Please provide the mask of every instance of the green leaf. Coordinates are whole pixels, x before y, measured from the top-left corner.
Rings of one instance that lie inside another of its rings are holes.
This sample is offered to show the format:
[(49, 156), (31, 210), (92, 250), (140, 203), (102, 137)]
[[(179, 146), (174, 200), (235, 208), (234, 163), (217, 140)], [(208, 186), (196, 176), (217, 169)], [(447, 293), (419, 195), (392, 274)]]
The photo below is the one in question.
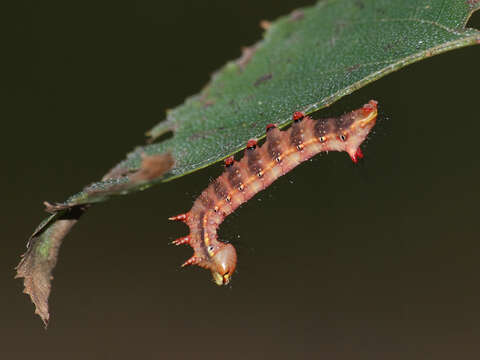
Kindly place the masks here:
[[(266, 124), (274, 122), (283, 127), (289, 125), (292, 112), (302, 110), (308, 114), (327, 106), (365, 85), (405, 66), (428, 57), (461, 47), (480, 43), (480, 31), (464, 28), (471, 14), (480, 7), (480, 0), (416, 0), (402, 1), (380, 0), (333, 0), (319, 2), (316, 6), (299, 10), (270, 24), (262, 42), (244, 50), (241, 58), (228, 63), (214, 75), (210, 83), (198, 94), (187, 99), (185, 103), (169, 111), (166, 119), (148, 132), (153, 141), (172, 130), (173, 136), (165, 140), (138, 148), (108, 173), (102, 181), (93, 184), (61, 204), (48, 205), (48, 211), (57, 212), (32, 236), (31, 245), (19, 266), (18, 276), (25, 277), (25, 284), (35, 280), (35, 273), (22, 271), (22, 263), (36, 263), (36, 270), (50, 273), (52, 266), (42, 266), (55, 245), (56, 250), (66, 232), (59, 224), (59, 215), (83, 205), (106, 200), (110, 197), (144, 189), (157, 183), (174, 179), (214, 163), (244, 148), (248, 138), (263, 138)], [(144, 159), (171, 153), (172, 159), (146, 163)], [(37, 298), (30, 292), (32, 299), (37, 305)], [(47, 295), (42, 300), (46, 303)]]
[[(152, 155), (171, 152), (175, 160), (175, 167), (164, 176), (163, 181), (171, 180), (205, 167), (243, 149), (249, 138), (263, 138), (266, 123), (277, 122), (282, 128), (291, 122), (291, 113), (302, 110), (308, 114), (327, 106), (365, 85), (407, 65), (449, 50), (479, 43), (480, 31), (463, 28), (471, 14), (480, 7), (480, 2), (463, 0), (371, 1), (332, 0), (319, 2), (316, 6), (295, 11), (271, 24), (265, 34), (264, 40), (245, 50), (242, 57), (228, 63), (212, 77), (211, 82), (198, 94), (187, 99), (185, 103), (169, 111), (166, 119), (148, 132), (152, 140), (172, 130), (173, 138), (138, 148), (106, 175), (113, 178), (139, 170), (142, 154)], [(73, 205), (102, 201), (112, 194), (105, 195), (87, 188), (67, 200), (66, 204)], [(93, 188), (110, 188), (109, 181), (93, 184)]]

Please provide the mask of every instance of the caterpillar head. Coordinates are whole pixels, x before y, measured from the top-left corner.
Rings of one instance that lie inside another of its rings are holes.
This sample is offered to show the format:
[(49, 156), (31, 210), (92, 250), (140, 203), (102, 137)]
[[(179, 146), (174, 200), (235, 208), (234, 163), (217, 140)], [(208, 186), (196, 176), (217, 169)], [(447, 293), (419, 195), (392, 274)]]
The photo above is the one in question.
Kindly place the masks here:
[(236, 251), (233, 245), (215, 241), (214, 244), (210, 244), (207, 249), (200, 252), (195, 251), (194, 255), (181, 266), (197, 265), (203, 268), (208, 269), (212, 272), (213, 279), (217, 285), (224, 285), (228, 284), (234, 271), (235, 271), (237, 259)]
[(229, 244), (220, 243), (218, 250), (213, 253), (209, 260), (209, 263), (207, 267), (211, 270), (212, 274), (214, 280), (217, 285), (224, 285), (228, 284), (234, 271), (236, 267), (237, 257), (236, 251), (233, 245)]

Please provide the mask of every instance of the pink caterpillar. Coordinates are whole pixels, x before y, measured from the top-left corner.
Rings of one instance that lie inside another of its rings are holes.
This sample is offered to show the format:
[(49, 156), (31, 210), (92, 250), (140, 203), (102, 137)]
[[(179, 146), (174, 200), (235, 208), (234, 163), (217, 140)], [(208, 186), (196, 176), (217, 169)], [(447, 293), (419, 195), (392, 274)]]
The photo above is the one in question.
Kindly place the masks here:
[(232, 157), (225, 159), (225, 171), (204, 190), (194, 203), (192, 209), (188, 212), (169, 219), (185, 222), (190, 229), (190, 234), (174, 241), (175, 245), (188, 244), (194, 249), (194, 254), (181, 266), (196, 265), (211, 270), (215, 282), (219, 285), (228, 284), (236, 267), (237, 257), (234, 245), (218, 241), (217, 236), (217, 229), (224, 219), (242, 204), (267, 187), (278, 178), (287, 173), (302, 162), (321, 152), (336, 151), (346, 151), (355, 163), (363, 156), (360, 146), (376, 123), (377, 111), (377, 102), (372, 100), (361, 108), (336, 118), (314, 120), (302, 112), (294, 112), (292, 125), (287, 131), (280, 131), (273, 123), (266, 126), (266, 141), (261, 147), (257, 147), (257, 140), (251, 139), (247, 143), (244, 157), (236, 163)]

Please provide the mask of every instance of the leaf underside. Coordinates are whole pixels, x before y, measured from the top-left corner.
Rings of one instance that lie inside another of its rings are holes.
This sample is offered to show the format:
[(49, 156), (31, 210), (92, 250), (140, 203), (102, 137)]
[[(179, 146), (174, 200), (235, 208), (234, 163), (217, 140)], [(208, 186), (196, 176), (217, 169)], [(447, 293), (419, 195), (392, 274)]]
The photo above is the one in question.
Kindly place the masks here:
[(418, 0), (402, 1), (380, 0), (331, 0), (320, 2), (315, 6), (298, 10), (268, 25), (262, 41), (244, 50), (240, 59), (229, 62), (213, 76), (211, 82), (198, 94), (189, 98), (181, 105), (167, 112), (167, 118), (148, 132), (152, 141), (172, 130), (174, 137), (138, 148), (106, 174), (102, 180), (87, 187), (61, 204), (47, 204), (47, 211), (54, 213), (37, 228), (17, 269), (17, 277), (24, 277), (25, 290), (35, 304), (37, 313), (47, 322), (51, 272), (56, 262), (58, 250), (63, 238), (90, 204), (106, 200), (111, 197), (145, 189), (157, 183), (174, 179), (212, 164), (244, 148), (248, 138), (263, 138), (266, 124), (274, 122), (283, 127), (289, 125), (293, 111), (303, 111), (308, 114), (323, 108), (367, 84), (407, 65), (449, 50), (480, 43), (480, 31), (464, 28), (472, 13), (480, 7), (480, 0)]

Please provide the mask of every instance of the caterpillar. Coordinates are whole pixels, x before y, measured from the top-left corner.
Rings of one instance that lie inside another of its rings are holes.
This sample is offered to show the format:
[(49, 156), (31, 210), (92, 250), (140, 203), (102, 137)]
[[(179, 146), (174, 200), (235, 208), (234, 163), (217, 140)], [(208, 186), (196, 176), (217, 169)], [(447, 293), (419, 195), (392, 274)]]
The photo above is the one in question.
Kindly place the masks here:
[(236, 268), (237, 258), (236, 250), (232, 244), (222, 242), (217, 239), (217, 229), (224, 219), (242, 204), (267, 187), (279, 177), (286, 174), (302, 162), (321, 152), (336, 151), (346, 151), (354, 163), (364, 157), (360, 147), (375, 124), (377, 115), (377, 102), (372, 100), (361, 108), (345, 114), (339, 117), (315, 120), (301, 112), (295, 112), (292, 117), (293, 125), (285, 131), (280, 131), (275, 124), (267, 124), (266, 129), (266, 140), (262, 146), (258, 146), (256, 138), (248, 140), (243, 158), (236, 163), (232, 156), (225, 159), (225, 171), (206, 188), (195, 201), (191, 210), (186, 213), (171, 217), (168, 220), (183, 221), (190, 228), (190, 234), (171, 242), (176, 245), (189, 244), (195, 252), (182, 266), (197, 265), (211, 271), (215, 283), (219, 285), (228, 284)]

